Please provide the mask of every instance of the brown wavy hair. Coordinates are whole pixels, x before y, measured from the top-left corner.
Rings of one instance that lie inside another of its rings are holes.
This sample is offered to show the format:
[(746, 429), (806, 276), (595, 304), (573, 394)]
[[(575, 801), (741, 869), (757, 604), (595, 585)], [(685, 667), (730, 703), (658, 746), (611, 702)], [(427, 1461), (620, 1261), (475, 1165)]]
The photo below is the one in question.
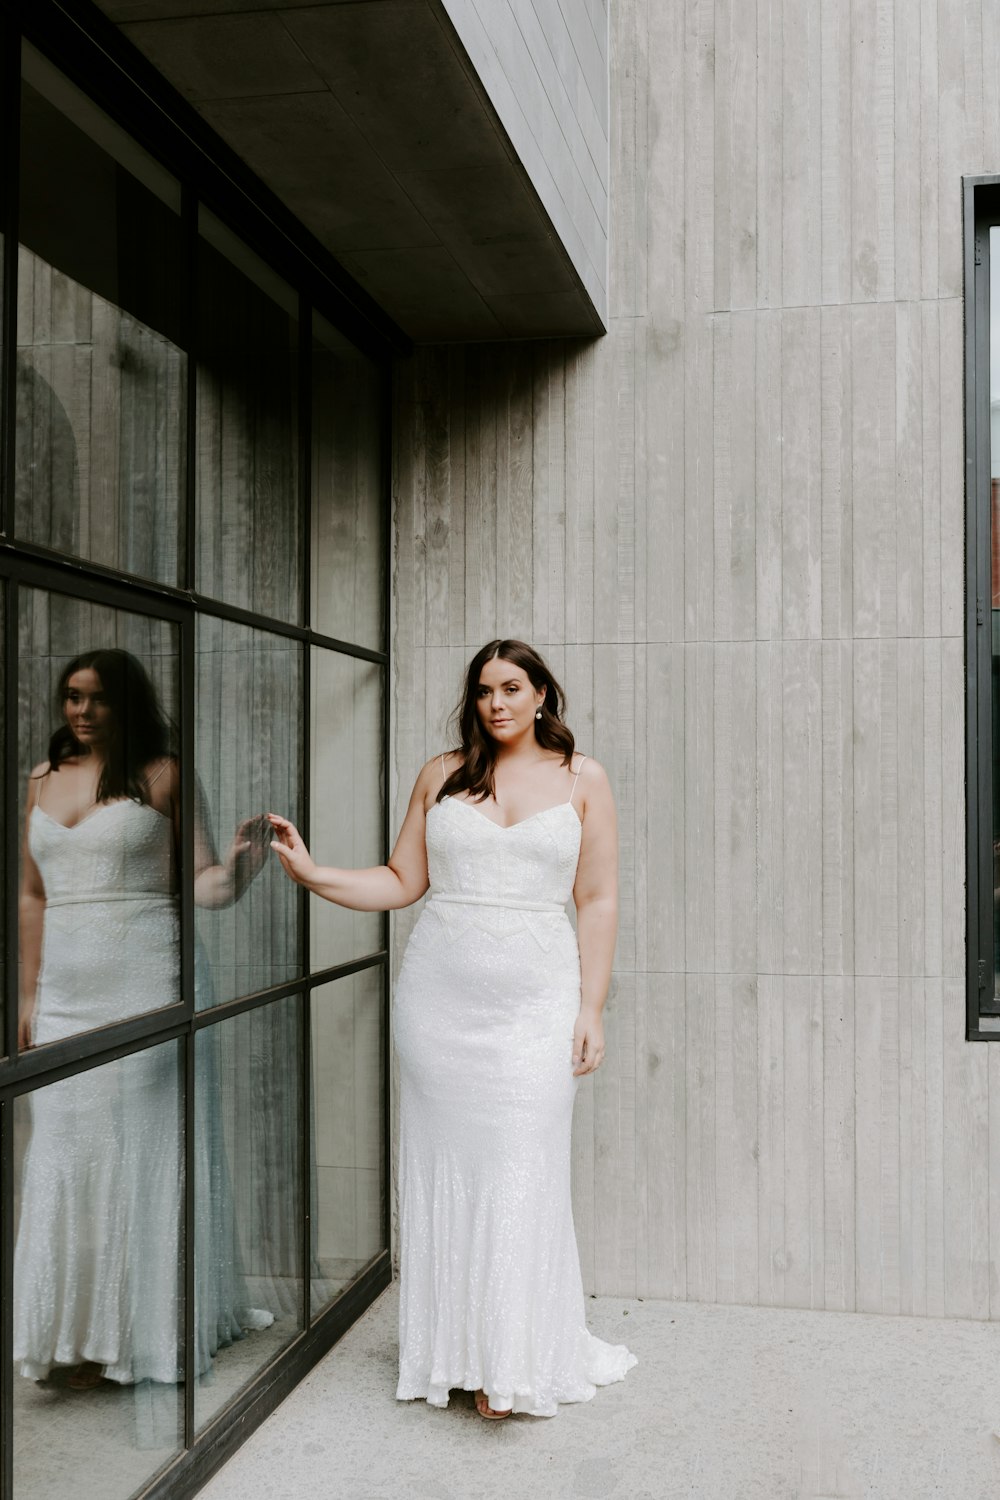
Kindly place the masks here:
[[(174, 754), (172, 725), (160, 706), (152, 681), (137, 658), (120, 647), (84, 651), (69, 662), (61, 671), (56, 691), (57, 711), (62, 711), (72, 676), (83, 669), (96, 672), (111, 712), (111, 728), (105, 761), (95, 793), (98, 804), (125, 796), (146, 804), (150, 801), (144, 774), (153, 761)], [(51, 771), (56, 773), (66, 760), (86, 752), (66, 722), (54, 731), (49, 743), (48, 758)]]
[(541, 656), (529, 645), (521, 641), (508, 639), (490, 641), (473, 658), (467, 670), (462, 697), (451, 719), (461, 741), (456, 752), (462, 755), (462, 763), (447, 778), (437, 794), (437, 802), (447, 796), (465, 793), (470, 800), (481, 801), (495, 795), (494, 777), (499, 748), (496, 740), (484, 730), (476, 706), (482, 668), (486, 662), (500, 658), (524, 670), (536, 692), (544, 688), (545, 696), (541, 706), (542, 717), (534, 723), (536, 741), (543, 748), (560, 752), (564, 766), (571, 765), (575, 744), (574, 736), (563, 720), (566, 696)]

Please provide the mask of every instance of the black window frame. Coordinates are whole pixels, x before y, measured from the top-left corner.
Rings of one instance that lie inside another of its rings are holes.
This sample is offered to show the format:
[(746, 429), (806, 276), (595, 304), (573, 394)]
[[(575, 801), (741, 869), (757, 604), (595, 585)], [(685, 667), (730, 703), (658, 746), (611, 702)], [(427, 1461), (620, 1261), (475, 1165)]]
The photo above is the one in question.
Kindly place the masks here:
[[(195, 624), (208, 614), (294, 638), (302, 643), (302, 702), (309, 723), (311, 650), (319, 647), (379, 664), (385, 676), (381, 730), (383, 765), (389, 745), (389, 573), (382, 559), (383, 650), (325, 636), (310, 627), (310, 513), (311, 333), (313, 309), (343, 333), (381, 369), (383, 540), (388, 549), (391, 491), (391, 357), (411, 347), (403, 334), (106, 18), (89, 5), (60, 0), (17, 0), (0, 15), (0, 208), (4, 250), (0, 366), (0, 581), (4, 597), (5, 787), (3, 852), (6, 894), (0, 920), (8, 960), (0, 1066), (0, 1181), (11, 1184), (14, 1164), (13, 1105), (22, 1094), (159, 1042), (180, 1042), (185, 1106), (185, 1337), (189, 1368), (193, 1343), (193, 1079), (195, 1036), (200, 1029), (292, 994), (302, 998), (301, 1163), (302, 1330), (199, 1432), (195, 1431), (195, 1380), (184, 1382), (184, 1449), (138, 1493), (146, 1500), (165, 1500), (195, 1493), (391, 1281), (389, 1195), (385, 1195), (382, 1250), (332, 1304), (313, 1316), (310, 1303), (311, 995), (318, 988), (363, 969), (377, 967), (381, 972), (383, 1035), (381, 1070), (384, 1182), (390, 1182), (388, 1035), (388, 916), (383, 916), (378, 950), (314, 972), (310, 968), (308, 900), (300, 899), (302, 976), (203, 1011), (194, 1011), (194, 911), (189, 879), (195, 818), (191, 776), (182, 778), (181, 929), (181, 1004), (16, 1055), (18, 808), (16, 715), (18, 590), (36, 587), (170, 620), (180, 632), (181, 755), (185, 766), (194, 766)], [(174, 588), (20, 541), (13, 535), (19, 116), (22, 38), (40, 51), (178, 178), (182, 185), (189, 368), (182, 585)], [(301, 559), (303, 612), (297, 625), (201, 595), (195, 591), (195, 436), (196, 368), (193, 314), (199, 203), (204, 203), (298, 291), (300, 368), (299, 481), (304, 510)], [(13, 1204), (8, 1190), (0, 1207), (0, 1500), (13, 1498)], [(303, 831), (309, 836), (310, 735), (302, 741)], [(383, 796), (382, 852), (389, 852), (388, 796)]]
[(993, 786), (991, 498), (990, 337), (990, 228), (1000, 227), (1000, 175), (982, 175), (963, 178), (965, 389), (965, 594), (966, 737), (966, 1038), (971, 1041), (1000, 1041), (1000, 998), (996, 997), (993, 830), (995, 797), (1000, 791)]

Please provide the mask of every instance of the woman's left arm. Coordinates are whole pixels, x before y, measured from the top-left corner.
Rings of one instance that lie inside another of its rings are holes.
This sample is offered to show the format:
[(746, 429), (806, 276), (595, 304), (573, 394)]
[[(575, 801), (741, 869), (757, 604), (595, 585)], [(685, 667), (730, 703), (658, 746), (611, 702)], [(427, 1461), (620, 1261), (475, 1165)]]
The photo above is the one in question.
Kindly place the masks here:
[[(265, 815), (261, 814), (242, 820), (224, 857), (220, 859), (213, 840), (206, 799), (199, 778), (194, 777), (194, 900), (196, 906), (209, 909), (225, 908), (237, 902), (267, 860), (271, 831)], [(173, 819), (176, 856), (179, 865), (181, 843), (180, 790), (179, 766), (174, 758), (163, 769), (163, 775), (153, 781), (153, 805)]]
[(574, 1032), (573, 1064), (575, 1077), (595, 1070), (604, 1057), (604, 1035), (602, 1015), (610, 983), (617, 930), (618, 841), (616, 812), (610, 784), (606, 772), (595, 760), (587, 759), (581, 773), (582, 842), (574, 893), (581, 967), (581, 1005)]

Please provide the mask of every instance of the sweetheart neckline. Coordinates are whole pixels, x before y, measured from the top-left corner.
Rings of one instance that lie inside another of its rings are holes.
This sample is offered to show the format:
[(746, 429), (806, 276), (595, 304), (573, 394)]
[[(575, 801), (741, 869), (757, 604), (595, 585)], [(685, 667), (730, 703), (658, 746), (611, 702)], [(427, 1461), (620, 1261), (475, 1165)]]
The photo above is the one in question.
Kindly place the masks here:
[(137, 802), (134, 798), (124, 797), (101, 803), (95, 810), (73, 824), (67, 824), (56, 818), (37, 803), (31, 810), (31, 814), (40, 813), (52, 824), (66, 831), (74, 831), (94, 819), (102, 812), (115, 807), (131, 805), (148, 810), (169, 823), (168, 816), (149, 804)]
[(435, 802), (432, 807), (444, 806), (444, 801), (468, 808), (472, 813), (491, 826), (502, 832), (509, 832), (562, 807), (568, 808), (572, 812), (578, 827), (582, 827), (582, 821), (569, 800), (553, 804), (509, 825), (502, 825), (489, 818), (469, 801), (448, 795), (440, 802)]

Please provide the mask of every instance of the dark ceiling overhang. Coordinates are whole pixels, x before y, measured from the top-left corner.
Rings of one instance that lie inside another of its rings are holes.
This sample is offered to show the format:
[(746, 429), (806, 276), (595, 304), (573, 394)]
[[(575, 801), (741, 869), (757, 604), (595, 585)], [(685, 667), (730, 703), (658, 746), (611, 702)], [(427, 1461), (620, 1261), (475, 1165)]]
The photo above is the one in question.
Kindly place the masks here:
[(98, 6), (404, 331), (417, 341), (599, 335), (604, 325), (513, 148), (439, 0), (335, 0), (314, 4), (262, 4), (260, 0), (100, 0)]

